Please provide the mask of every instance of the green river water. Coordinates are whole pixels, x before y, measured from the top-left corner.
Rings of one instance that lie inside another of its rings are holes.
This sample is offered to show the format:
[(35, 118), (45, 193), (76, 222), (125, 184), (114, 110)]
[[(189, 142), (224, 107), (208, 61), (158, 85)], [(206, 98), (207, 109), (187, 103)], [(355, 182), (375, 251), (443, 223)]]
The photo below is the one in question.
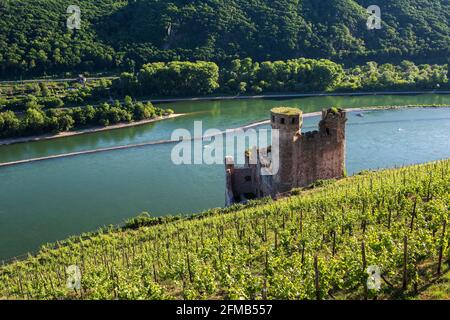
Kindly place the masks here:
[[(222, 165), (173, 165), (170, 156), (174, 143), (142, 147), (45, 161), (0, 168), (0, 260), (38, 249), (41, 244), (62, 239), (68, 236), (94, 230), (101, 226), (118, 223), (143, 211), (148, 211), (156, 215), (176, 214), (181, 213), (186, 214), (224, 205), (224, 170)], [(450, 104), (450, 95), (436, 95), (428, 94), (405, 96), (319, 97), (282, 100), (254, 100), (183, 102), (164, 105), (186, 115), (182, 117), (141, 126), (45, 141), (26, 143), (0, 147), (0, 163), (99, 148), (170, 139), (172, 131), (181, 127), (192, 131), (194, 121), (203, 120), (203, 129), (215, 128), (221, 130), (238, 127), (254, 122), (267, 119), (271, 108), (281, 105), (299, 107), (306, 113), (332, 106), (349, 108), (376, 106), (419, 104)], [(350, 113), (347, 129), (347, 170), (350, 174), (366, 169), (389, 167), (425, 162), (450, 157), (450, 109), (409, 109), (366, 112), (362, 118)], [(304, 126), (305, 130), (314, 130), (319, 118), (306, 118)]]

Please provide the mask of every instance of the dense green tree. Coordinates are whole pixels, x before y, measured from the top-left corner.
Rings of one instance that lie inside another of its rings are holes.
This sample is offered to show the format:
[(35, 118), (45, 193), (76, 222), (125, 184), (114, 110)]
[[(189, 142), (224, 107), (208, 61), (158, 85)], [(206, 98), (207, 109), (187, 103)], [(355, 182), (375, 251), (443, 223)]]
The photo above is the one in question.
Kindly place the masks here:
[(427, 64), (421, 65), (417, 65), (410, 61), (404, 61), (399, 65), (386, 64), (380, 65), (374, 62), (369, 62), (365, 65), (356, 67), (348, 70), (343, 80), (339, 86), (341, 89), (364, 90), (408, 90), (412, 89), (417, 90), (425, 89), (427, 90), (447, 87), (449, 84), (447, 65), (431, 65)]
[(24, 127), (24, 130), (31, 133), (40, 133), (45, 130), (46, 121), (46, 117), (44, 112), (40, 110), (33, 108), (29, 108), (26, 112), (26, 114), (22, 122)]
[(219, 86), (219, 69), (217, 65), (211, 62), (198, 61), (196, 62), (176, 62), (162, 63), (164, 62), (145, 64), (138, 74), (140, 92), (146, 95), (165, 96), (194, 95), (204, 95), (214, 92)]
[(14, 113), (15, 112), (9, 111), (5, 111), (7, 112), (0, 113), (0, 137), (7, 137), (16, 135), (20, 130), (21, 125), (20, 121)]
[(323, 59), (319, 60), (301, 58), (285, 61), (265, 61), (261, 63), (255, 62), (248, 58), (243, 60), (233, 60), (229, 68), (224, 68), (221, 72), (221, 81), (224, 87), (223, 90), (230, 92), (241, 93), (252, 92), (250, 93), (272, 92), (295, 91), (330, 91), (334, 89), (341, 83), (345, 76), (345, 74), (342, 66), (331, 61)]
[(120, 76), (119, 80), (115, 81), (114, 81), (112, 90), (113, 89), (116, 93), (121, 94), (129, 94), (134, 96), (138, 94), (139, 94), (139, 83), (137, 78), (135, 74), (127, 72), (123, 72)]
[(66, 113), (62, 113), (62, 114), (51, 116), (47, 118), (47, 126), (48, 130), (54, 133), (69, 131), (73, 128), (75, 124), (75, 120), (70, 115)]
[(149, 102), (146, 104), (139, 102), (135, 105), (133, 113), (135, 119), (139, 121), (140, 120), (148, 119), (156, 115), (156, 113), (155, 109), (151, 103)]
[(86, 123), (90, 123), (94, 121), (96, 116), (96, 111), (94, 107), (89, 105), (83, 109), (84, 113), (84, 116), (86, 120)]
[(72, 109), (71, 115), (73, 119), (79, 126), (83, 126), (87, 124), (88, 122), (88, 120), (86, 116), (86, 108), (77, 107)]
[(101, 125), (106, 126), (122, 122), (127, 122), (138, 121), (146, 119), (151, 119), (157, 116), (168, 115), (172, 114), (173, 110), (167, 109), (167, 110), (155, 107), (149, 102), (145, 104), (141, 103), (133, 103), (128, 96), (124, 105), (117, 101), (113, 106), (107, 103), (95, 108), (91, 106), (68, 109), (49, 109), (44, 111), (39, 108), (29, 108), (26, 112), (24, 116), (20, 119), (11, 111), (0, 113), (0, 137), (4, 138), (11, 137), (39, 134), (49, 132), (57, 133), (58, 132), (70, 131), (74, 128), (92, 125)]
[[(127, 1), (105, 0), (76, 0), (82, 11), (82, 29), (69, 31), (65, 24), (68, 15), (66, 10), (73, 0), (1, 0), (0, 5), (0, 77), (8, 77), (26, 75), (62, 74), (116, 69), (134, 74), (147, 62), (182, 60), (190, 61), (199, 60), (212, 61), (224, 65), (237, 58), (251, 57), (255, 61), (295, 59), (301, 57), (326, 58), (352, 66), (370, 61), (397, 63), (405, 59), (423, 63), (447, 63), (450, 47), (450, 2), (441, 0), (379, 0), (375, 3), (382, 9), (382, 28), (378, 30), (367, 30), (366, 23), (368, 15), (366, 8), (374, 3), (370, 0), (191, 0), (139, 0)], [(131, 84), (136, 79), (130, 78)]]

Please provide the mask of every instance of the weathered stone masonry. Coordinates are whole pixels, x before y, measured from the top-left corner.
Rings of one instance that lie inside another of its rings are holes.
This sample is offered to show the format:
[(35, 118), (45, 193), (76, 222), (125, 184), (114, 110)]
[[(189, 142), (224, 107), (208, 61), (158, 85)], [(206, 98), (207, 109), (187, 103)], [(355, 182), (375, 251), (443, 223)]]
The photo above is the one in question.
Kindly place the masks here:
[(226, 157), (226, 201), (227, 205), (249, 199), (269, 196), (275, 197), (279, 194), (287, 192), (294, 188), (307, 186), (319, 179), (325, 179), (342, 178), (345, 174), (345, 127), (347, 119), (345, 111), (334, 108), (323, 111), (318, 131), (302, 133), (302, 113), (299, 109), (291, 108), (276, 108), (271, 111), (271, 123), (272, 129), (278, 129), (279, 135), (279, 170), (274, 174), (262, 175), (260, 170), (265, 170), (270, 173), (272, 169), (272, 159), (271, 148), (255, 150), (257, 154), (251, 156), (255, 161), (249, 162), (250, 155), (246, 153), (246, 164), (242, 167), (236, 167), (231, 157)]

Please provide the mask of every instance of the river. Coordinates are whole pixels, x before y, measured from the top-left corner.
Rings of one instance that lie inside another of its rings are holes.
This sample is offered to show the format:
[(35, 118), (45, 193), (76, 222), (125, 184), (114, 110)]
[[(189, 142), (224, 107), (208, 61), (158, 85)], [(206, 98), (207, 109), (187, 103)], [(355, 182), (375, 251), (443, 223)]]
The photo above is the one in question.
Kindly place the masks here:
[[(0, 260), (34, 250), (46, 242), (53, 242), (71, 235), (94, 230), (101, 226), (119, 223), (144, 211), (159, 215), (197, 212), (224, 204), (224, 170), (222, 165), (173, 165), (170, 156), (174, 144), (163, 144), (146, 147), (127, 149), (0, 168)], [(187, 116), (141, 126), (66, 138), (5, 146), (0, 146), (0, 163), (85, 150), (169, 139), (173, 130), (180, 128), (192, 130), (194, 120), (203, 120), (203, 130), (214, 128), (224, 130), (267, 119), (270, 108), (281, 105), (299, 107), (306, 113), (332, 106), (349, 108), (356, 107), (419, 104), (450, 104), (450, 95), (426, 95), (404, 96), (320, 97), (282, 100), (256, 100), (181, 102), (165, 105)], [(363, 118), (350, 113), (347, 129), (347, 170), (349, 175), (362, 170), (413, 164), (450, 157), (450, 109), (414, 109), (388, 110), (365, 112)], [(304, 130), (315, 129), (319, 118), (305, 118)]]

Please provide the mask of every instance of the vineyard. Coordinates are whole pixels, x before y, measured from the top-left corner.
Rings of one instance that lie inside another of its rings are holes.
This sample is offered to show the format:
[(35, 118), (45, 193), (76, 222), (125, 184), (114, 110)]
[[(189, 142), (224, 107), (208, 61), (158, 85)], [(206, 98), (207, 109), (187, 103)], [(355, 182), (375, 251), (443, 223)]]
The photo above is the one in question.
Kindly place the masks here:
[[(76, 237), (59, 244), (57, 248), (44, 247), (38, 255), (0, 267), (0, 298), (33, 299), (401, 299), (416, 297), (426, 288), (448, 272), (450, 259), (449, 241), (450, 175), (450, 159), (427, 164), (360, 174), (346, 179), (319, 184), (303, 190), (296, 190), (292, 196), (276, 201), (266, 200), (189, 218), (161, 220), (152, 220), (154, 225), (142, 223), (136, 228), (104, 231), (86, 238)], [(79, 270), (80, 286), (73, 286), (73, 265)]]

